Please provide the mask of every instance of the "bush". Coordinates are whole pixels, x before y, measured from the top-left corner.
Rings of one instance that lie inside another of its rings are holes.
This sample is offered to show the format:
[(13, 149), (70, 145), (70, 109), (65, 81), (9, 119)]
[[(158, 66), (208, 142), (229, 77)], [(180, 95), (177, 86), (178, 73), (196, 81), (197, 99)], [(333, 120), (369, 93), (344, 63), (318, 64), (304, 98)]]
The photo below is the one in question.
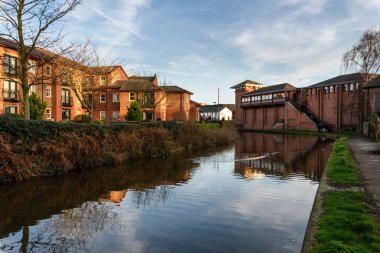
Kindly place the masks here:
[(136, 101), (135, 101), (131, 103), (127, 113), (125, 116), (125, 119), (128, 121), (141, 121), (143, 118), (143, 113), (140, 107)]
[(233, 131), (227, 128), (217, 129), (203, 129), (194, 123), (168, 122), (164, 121), (154, 122), (133, 122), (109, 124), (79, 124), (71, 122), (63, 123), (47, 121), (29, 120), (18, 118), (4, 116), (0, 118), (0, 147), (4, 152), (0, 153), (0, 181), (22, 181), (38, 175), (61, 175), (73, 170), (84, 170), (117, 163), (121, 163), (131, 159), (149, 157), (164, 157), (174, 152), (198, 150), (204, 148), (229, 144), (234, 138)]
[(92, 117), (90, 115), (80, 114), (82, 115), (78, 115), (74, 117), (73, 122), (78, 123), (91, 123), (92, 121)]
[(44, 112), (47, 106), (47, 103), (43, 101), (33, 92), (30, 96), (29, 98), (30, 108), (30, 119), (37, 120), (42, 120), (44, 115)]

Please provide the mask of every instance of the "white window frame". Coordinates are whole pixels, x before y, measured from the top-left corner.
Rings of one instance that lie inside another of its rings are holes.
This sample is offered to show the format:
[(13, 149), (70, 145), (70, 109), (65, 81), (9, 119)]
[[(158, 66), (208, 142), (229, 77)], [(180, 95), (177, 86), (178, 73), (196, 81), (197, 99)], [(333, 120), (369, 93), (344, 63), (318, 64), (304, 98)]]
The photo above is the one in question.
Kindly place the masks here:
[(34, 93), (37, 95), (36, 90), (36, 86), (34, 85), (30, 85), (29, 90), (29, 95), (33, 95), (31, 94)]
[[(129, 95), (129, 101), (136, 101), (136, 92), (130, 92)], [(130, 95), (134, 94), (133, 98), (134, 96), (133, 100), (131, 97), (133, 97)]]
[(52, 90), (51, 91), (51, 86), (46, 86), (45, 93), (45, 97), (47, 98), (51, 98), (51, 94)]
[(3, 58), (4, 66), (4, 73), (10, 75), (16, 75), (17, 73), (17, 58), (16, 56), (8, 55), (4, 55), (4, 60)]
[(113, 119), (119, 120), (120, 118), (120, 111), (113, 111), (112, 113)]
[(113, 93), (113, 102), (120, 102), (120, 93)]
[(46, 112), (45, 110), (46, 115), (46, 119), (51, 119), (52, 118), (51, 115), (51, 108), (46, 108)]
[[(101, 103), (105, 103), (107, 99), (107, 94), (105, 93), (100, 93), (100, 101)], [(104, 94), (104, 98), (103, 96)]]
[(106, 85), (107, 83), (107, 77), (105, 76), (100, 76), (100, 78), (98, 79), (100, 79), (99, 83), (101, 84), (99, 85)]
[(35, 62), (32, 60), (28, 60), (28, 72), (31, 73), (35, 73)]
[(102, 120), (106, 119), (107, 117), (106, 111), (100, 111), (99, 114), (99, 119)]

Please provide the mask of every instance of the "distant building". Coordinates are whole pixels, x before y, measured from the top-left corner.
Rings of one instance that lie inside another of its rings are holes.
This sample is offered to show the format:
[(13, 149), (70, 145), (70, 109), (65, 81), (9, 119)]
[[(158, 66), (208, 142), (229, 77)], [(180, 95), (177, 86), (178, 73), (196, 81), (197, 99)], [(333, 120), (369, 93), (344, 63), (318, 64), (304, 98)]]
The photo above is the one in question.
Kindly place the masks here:
[(233, 104), (216, 104), (214, 105), (209, 105), (201, 106), (200, 109), (200, 115), (201, 119), (206, 120), (232, 120), (233, 118), (233, 112), (235, 109), (235, 105)]

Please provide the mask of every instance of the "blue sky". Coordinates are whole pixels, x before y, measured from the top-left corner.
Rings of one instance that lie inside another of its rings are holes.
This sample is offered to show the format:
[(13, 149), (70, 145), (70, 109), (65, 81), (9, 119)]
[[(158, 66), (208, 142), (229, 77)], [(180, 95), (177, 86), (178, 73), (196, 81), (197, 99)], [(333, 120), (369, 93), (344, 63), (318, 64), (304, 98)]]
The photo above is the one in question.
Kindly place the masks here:
[(174, 85), (178, 85), (194, 93), (192, 99), (198, 102), (205, 102), (211, 104), (217, 100), (217, 89), (220, 88), (220, 103), (234, 103), (234, 93), (230, 87), (247, 79), (253, 80), (267, 85), (288, 82), (296, 86), (306, 86), (346, 72), (341, 65), (341, 55), (359, 39), (364, 30), (371, 28), (380, 29), (380, 0), (268, 0), (264, 1), (242, 0), (117, 0), (84, 0), (84, 4), (68, 17), (65, 27), (70, 40), (85, 40), (89, 37), (112, 58), (120, 58), (127, 73), (136, 72), (142, 75), (157, 73), (161, 81)]

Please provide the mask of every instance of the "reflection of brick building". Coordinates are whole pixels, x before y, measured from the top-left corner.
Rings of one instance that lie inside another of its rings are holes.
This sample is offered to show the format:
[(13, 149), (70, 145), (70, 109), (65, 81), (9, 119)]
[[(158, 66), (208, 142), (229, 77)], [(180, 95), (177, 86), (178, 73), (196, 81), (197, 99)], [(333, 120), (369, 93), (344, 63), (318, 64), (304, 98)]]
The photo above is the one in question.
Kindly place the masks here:
[[(30, 94), (33, 92), (43, 100), (47, 102), (44, 119), (58, 121), (74, 119), (75, 115), (90, 114), (80, 102), (81, 95), (73, 86), (85, 91), (86, 100), (91, 106), (94, 120), (123, 120), (132, 101), (137, 101), (142, 108), (145, 120), (170, 120), (174, 119), (173, 115), (185, 115), (179, 120), (191, 120), (190, 116), (191, 108), (190, 97), (192, 93), (177, 86), (159, 86), (157, 76), (140, 77), (135, 74), (128, 75), (121, 66), (109, 66), (87, 67), (43, 49), (37, 48), (30, 54), (29, 65), (29, 83), (33, 83), (30, 89)], [(17, 44), (6, 39), (0, 38), (0, 56), (2, 63), (1, 79), (0, 86), (1, 90), (0, 99), (0, 114), (9, 113), (23, 114), (22, 102), (23, 98), (20, 83), (20, 68), (18, 48)]]
[(380, 78), (376, 78), (368, 84), (364, 85), (363, 75), (358, 73), (338, 76), (316, 84), (303, 88), (297, 88), (289, 84), (283, 84), (267, 86), (253, 86), (258, 83), (247, 81), (232, 87), (235, 91), (236, 102), (237, 106), (235, 123), (242, 129), (261, 129), (292, 130), (290, 129), (315, 131), (324, 129), (333, 131), (352, 130), (361, 131), (363, 124), (369, 117), (372, 112), (380, 112)]
[(274, 175), (285, 178), (292, 174), (301, 173), (305, 176), (318, 181), (323, 171), (330, 154), (332, 146), (329, 142), (320, 143), (317, 137), (294, 136), (282, 135), (276, 135), (256, 133), (247, 133), (241, 133), (239, 140), (236, 142), (235, 157), (235, 172), (241, 175), (247, 180), (253, 179), (267, 175)]

